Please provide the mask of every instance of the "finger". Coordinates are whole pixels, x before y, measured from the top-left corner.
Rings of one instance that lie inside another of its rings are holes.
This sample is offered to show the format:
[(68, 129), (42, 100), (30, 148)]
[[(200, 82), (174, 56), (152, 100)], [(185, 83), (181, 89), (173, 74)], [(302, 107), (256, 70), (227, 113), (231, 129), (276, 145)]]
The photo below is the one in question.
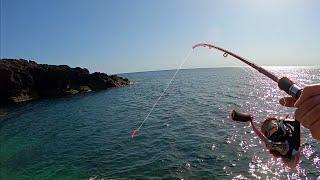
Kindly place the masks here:
[(295, 115), (296, 119), (300, 119), (308, 112), (317, 105), (320, 104), (320, 95), (316, 95), (318, 96), (315, 96), (306, 100), (303, 104), (301, 104), (299, 108), (295, 111)]
[(298, 119), (297, 120), (304, 126), (309, 129), (316, 121), (320, 119), (320, 104), (319, 104), (313, 108), (305, 114), (302, 118)]
[(311, 133), (313, 137), (314, 138), (318, 140), (320, 140), (320, 119), (318, 119), (318, 121), (311, 126), (310, 129)]
[(296, 102), (294, 105), (296, 107), (300, 106), (305, 100), (311, 97), (316, 95), (320, 95), (320, 84), (314, 84), (316, 85), (306, 86), (303, 90), (301, 96)]
[(296, 99), (292, 97), (283, 97), (285, 98), (281, 98), (279, 101), (280, 104), (287, 107), (294, 107), (294, 102), (295, 104)]

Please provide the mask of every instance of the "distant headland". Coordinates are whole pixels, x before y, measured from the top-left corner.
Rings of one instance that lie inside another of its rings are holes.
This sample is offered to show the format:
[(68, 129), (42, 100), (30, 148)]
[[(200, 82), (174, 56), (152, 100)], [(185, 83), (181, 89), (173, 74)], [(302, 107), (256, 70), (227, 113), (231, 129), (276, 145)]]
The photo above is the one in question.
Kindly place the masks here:
[(78, 67), (72, 68), (66, 65), (57, 65), (39, 64), (34, 61), (22, 59), (0, 59), (0, 105), (4, 105), (12, 103), (18, 103), (46, 97), (57, 97), (65, 95), (108, 89), (108, 88), (125, 86), (130, 84), (130, 80), (114, 75), (108, 75), (104, 73), (95, 72), (90, 74), (88, 69)]

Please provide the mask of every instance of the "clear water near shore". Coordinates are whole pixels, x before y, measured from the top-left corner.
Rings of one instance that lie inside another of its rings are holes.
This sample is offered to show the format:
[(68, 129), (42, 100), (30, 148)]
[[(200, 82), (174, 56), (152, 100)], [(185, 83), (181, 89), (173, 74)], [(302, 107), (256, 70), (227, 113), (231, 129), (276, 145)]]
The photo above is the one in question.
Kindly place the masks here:
[[(277, 100), (286, 95), (276, 90), (275, 84), (261, 75), (247, 68), (215, 68), (213, 69), (199, 69), (181, 70), (142, 128), (136, 139), (132, 140), (130, 134), (143, 120), (155, 101), (166, 86), (175, 71), (161, 71), (126, 74), (122, 75), (134, 81), (133, 85), (125, 87), (55, 99), (49, 99), (36, 101), (17, 107), (11, 107), (1, 110), (0, 121), (0, 179), (156, 179), (250, 179), (255, 178), (284, 179), (305, 178), (316, 179), (320, 174), (320, 143), (312, 139), (308, 130), (303, 129), (303, 142), (305, 146), (301, 155), (301, 162), (295, 170), (284, 168), (281, 162), (271, 158), (250, 128), (247, 124), (237, 124), (228, 119), (228, 113), (234, 108), (252, 112), (258, 120), (270, 115), (283, 115), (292, 114), (293, 110), (279, 105)], [(320, 83), (320, 69), (314, 68), (288, 68), (275, 67), (271, 69), (285, 74), (303, 84)]]

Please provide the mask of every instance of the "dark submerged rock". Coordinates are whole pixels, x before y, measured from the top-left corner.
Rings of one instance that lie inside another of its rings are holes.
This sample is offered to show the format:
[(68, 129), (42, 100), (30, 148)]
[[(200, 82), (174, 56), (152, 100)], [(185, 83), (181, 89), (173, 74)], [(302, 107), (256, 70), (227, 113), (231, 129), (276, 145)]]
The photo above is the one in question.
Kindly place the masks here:
[(108, 88), (125, 86), (130, 84), (130, 80), (114, 75), (110, 76), (106, 74), (97, 72), (90, 74), (86, 68), (79, 68), (81, 67), (72, 68), (66, 65), (56, 65), (38, 64), (34, 61), (29, 61), (22, 59), (0, 59), (0, 105), (11, 103), (17, 103), (31, 100), (43, 97), (53, 97), (82, 92), (87, 92), (106, 89)]

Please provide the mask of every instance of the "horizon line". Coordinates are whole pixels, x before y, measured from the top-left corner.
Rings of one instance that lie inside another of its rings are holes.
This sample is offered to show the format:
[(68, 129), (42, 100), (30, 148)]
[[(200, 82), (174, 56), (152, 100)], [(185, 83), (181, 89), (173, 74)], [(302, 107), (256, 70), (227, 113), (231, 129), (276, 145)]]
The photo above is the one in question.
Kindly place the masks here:
[[(282, 65), (278, 66), (270, 65), (261, 66), (261, 67), (272, 68), (282, 68), (280, 67), (287, 68), (312, 68), (316, 69), (320, 68), (320, 65)], [(252, 68), (249, 66), (219, 66), (215, 67), (204, 67), (186, 68), (182, 68), (178, 70), (184, 70), (201, 69), (211, 69), (228, 68)], [(142, 73), (150, 72), (167, 71), (173, 71), (178, 69), (176, 68), (172, 69), (165, 69), (153, 70), (139, 71), (127, 72), (115, 73), (115, 75), (125, 74)]]
[[(260, 67), (278, 68), (282, 67), (289, 68), (316, 68), (314, 69), (320, 68), (320, 64), (318, 65), (277, 65), (263, 65)], [(161, 71), (170, 71), (177, 70), (177, 68), (173, 68), (169, 69), (163, 69), (147, 70), (127, 72), (118, 72), (114, 73), (102, 72), (107, 74), (114, 75), (126, 74), (135, 73), (154, 72)], [(209, 69), (228, 68), (240, 68), (244, 67), (246, 68), (250, 68), (250, 66), (246, 65), (241, 66), (237, 66), (233, 65), (235, 66), (225, 66), (207, 67), (200, 67), (180, 68), (180, 70), (200, 69)], [(32, 59), (17, 58), (0, 58), (0, 60), (21, 60), (34, 61), (38, 64), (42, 64), (43, 63), (39, 63)], [(90, 71), (88, 67), (84, 67), (76, 66), (75, 67), (71, 67), (72, 68), (78, 67), (88, 69), (90, 73), (98, 72), (100, 71)], [(46, 64), (49, 65), (66, 65), (70, 67), (68, 64)]]

